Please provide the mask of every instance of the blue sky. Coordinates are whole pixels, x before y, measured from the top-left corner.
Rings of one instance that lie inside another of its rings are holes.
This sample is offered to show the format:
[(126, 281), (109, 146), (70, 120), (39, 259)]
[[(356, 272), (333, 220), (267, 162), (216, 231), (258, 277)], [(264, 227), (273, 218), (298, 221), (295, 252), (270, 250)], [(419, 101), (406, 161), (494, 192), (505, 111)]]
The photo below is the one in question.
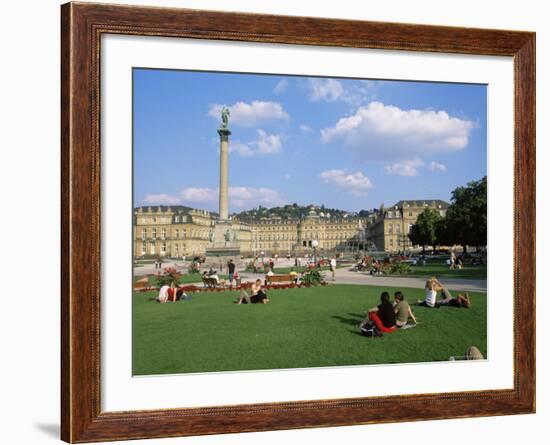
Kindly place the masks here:
[(449, 199), (453, 188), (486, 175), (486, 85), (393, 81), (140, 69), (133, 69), (134, 109), (134, 205), (178, 204), (216, 211), (219, 168), (219, 139), (216, 131), (220, 121), (219, 110), (222, 104), (230, 108), (229, 201), (230, 213), (262, 205), (268, 207), (289, 203), (314, 204), (354, 211), (392, 204), (401, 199)]

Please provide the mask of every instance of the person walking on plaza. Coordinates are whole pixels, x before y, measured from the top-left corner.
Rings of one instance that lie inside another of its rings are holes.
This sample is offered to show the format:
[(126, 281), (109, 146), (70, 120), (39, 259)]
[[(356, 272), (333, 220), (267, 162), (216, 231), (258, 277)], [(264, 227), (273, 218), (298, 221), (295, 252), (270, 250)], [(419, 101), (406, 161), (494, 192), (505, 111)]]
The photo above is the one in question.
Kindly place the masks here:
[(337, 257), (333, 256), (330, 261), (330, 268), (332, 275), (332, 281), (335, 281), (336, 267), (337, 265), (336, 258)]
[(228, 280), (230, 285), (232, 286), (233, 278), (234, 280), (235, 268), (235, 264), (232, 259), (230, 259), (227, 264), (228, 272)]

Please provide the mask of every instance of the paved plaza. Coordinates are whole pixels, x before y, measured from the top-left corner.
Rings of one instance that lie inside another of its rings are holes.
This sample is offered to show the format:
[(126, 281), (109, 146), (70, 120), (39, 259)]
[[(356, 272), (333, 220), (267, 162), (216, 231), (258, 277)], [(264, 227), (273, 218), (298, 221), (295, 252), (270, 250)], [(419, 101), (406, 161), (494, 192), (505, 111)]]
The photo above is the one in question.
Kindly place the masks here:
[[(336, 274), (336, 284), (351, 284), (384, 287), (425, 288), (426, 277), (396, 276), (372, 276), (366, 273), (352, 271), (347, 268), (338, 268)], [(483, 279), (443, 278), (438, 280), (445, 286), (451, 290), (460, 290), (470, 292), (481, 292), (486, 293), (487, 289), (487, 280)], [(155, 269), (154, 264), (144, 264), (146, 265), (134, 268), (134, 276), (143, 276), (157, 273), (159, 269)], [(266, 274), (258, 274), (242, 271), (244, 266), (238, 269), (239, 273), (243, 278), (243, 281), (252, 281), (258, 278), (263, 279)], [(189, 264), (188, 262), (175, 262), (167, 261), (162, 263), (162, 268), (171, 267), (175, 267), (186, 272)], [(275, 264), (275, 268), (281, 268), (294, 266), (294, 259), (278, 259)], [(201, 270), (209, 270), (209, 265), (201, 264)], [(330, 282), (330, 272), (325, 270), (325, 277)], [(225, 263), (220, 277), (227, 274)], [(197, 283), (202, 285), (202, 281), (198, 278)], [(219, 272), (219, 267), (212, 266)]]

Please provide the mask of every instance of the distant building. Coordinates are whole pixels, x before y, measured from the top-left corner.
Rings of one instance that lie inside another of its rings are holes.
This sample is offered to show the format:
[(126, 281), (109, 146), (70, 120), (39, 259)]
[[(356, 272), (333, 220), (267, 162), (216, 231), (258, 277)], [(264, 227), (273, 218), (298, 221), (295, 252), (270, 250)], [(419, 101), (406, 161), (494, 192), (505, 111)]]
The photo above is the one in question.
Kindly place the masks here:
[[(418, 216), (425, 208), (433, 208), (444, 217), (450, 204), (440, 200), (403, 200), (390, 207), (382, 206), (365, 217), (360, 217), (356, 214), (350, 214), (340, 218), (336, 218), (312, 208), (307, 216), (297, 219), (286, 219), (278, 217), (257, 217), (242, 221), (232, 217), (231, 224), (232, 242), (238, 244), (241, 254), (246, 256), (263, 254), (267, 256), (292, 254), (303, 255), (313, 252), (312, 241), (318, 241), (318, 252), (329, 255), (335, 252), (355, 252), (371, 250), (391, 252), (404, 251), (413, 247), (408, 235)], [(212, 244), (212, 237), (218, 214), (182, 206), (151, 206), (136, 208), (134, 212), (134, 257), (162, 257), (179, 258), (205, 255), (206, 249)]]
[(366, 240), (376, 246), (376, 250), (391, 252), (404, 251), (413, 247), (408, 235), (412, 227), (416, 222), (418, 215), (428, 208), (438, 211), (443, 218), (450, 204), (441, 200), (402, 200), (390, 207), (386, 207), (382, 204), (378, 212), (371, 216), (366, 229)]
[[(299, 219), (287, 219), (271, 217), (256, 218), (245, 221), (241, 221), (235, 218), (231, 219), (232, 232), (237, 239), (231, 240), (239, 244), (241, 255), (259, 255), (263, 253), (267, 256), (293, 254), (302, 255), (313, 252), (312, 241), (317, 240), (319, 253), (330, 253), (338, 251), (357, 251), (366, 249), (365, 230), (367, 219), (353, 216), (338, 219), (326, 215), (320, 216), (313, 208), (306, 217)], [(181, 206), (152, 206), (136, 208), (134, 212), (134, 257), (163, 257), (180, 258), (184, 256), (192, 256), (203, 255), (212, 242), (212, 235), (218, 215), (207, 211)]]

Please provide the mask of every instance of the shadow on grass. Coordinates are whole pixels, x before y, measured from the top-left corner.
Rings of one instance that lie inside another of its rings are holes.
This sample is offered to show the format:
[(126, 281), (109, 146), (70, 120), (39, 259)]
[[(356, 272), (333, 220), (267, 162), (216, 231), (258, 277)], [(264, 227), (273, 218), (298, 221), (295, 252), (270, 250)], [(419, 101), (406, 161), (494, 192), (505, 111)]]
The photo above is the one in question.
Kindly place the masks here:
[(343, 317), (344, 316), (335, 315), (331, 316), (331, 318), (338, 320), (343, 323), (346, 324), (353, 326), (358, 327), (360, 323), (364, 318), (365, 317), (359, 314), (347, 313), (349, 314), (346, 314), (355, 318)]

